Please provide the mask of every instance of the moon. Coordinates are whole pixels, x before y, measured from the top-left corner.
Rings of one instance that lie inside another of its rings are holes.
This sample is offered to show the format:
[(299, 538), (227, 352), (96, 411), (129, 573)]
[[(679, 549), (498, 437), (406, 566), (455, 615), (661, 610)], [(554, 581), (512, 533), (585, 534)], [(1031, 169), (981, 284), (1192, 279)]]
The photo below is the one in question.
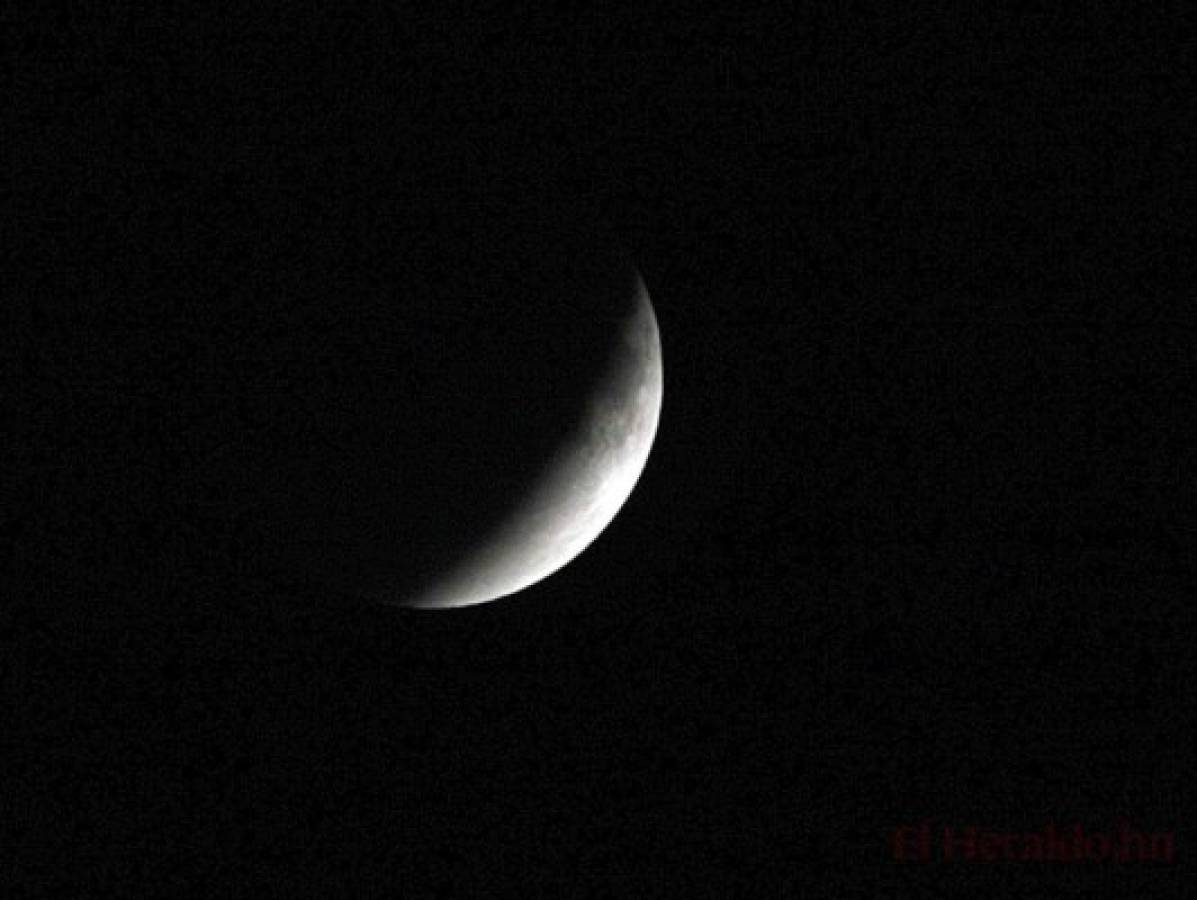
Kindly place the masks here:
[(629, 311), (618, 321), (604, 371), (597, 377), (578, 424), (557, 449), (527, 492), (479, 544), (445, 572), (437, 574), (401, 603), (416, 609), (448, 609), (482, 604), (522, 591), (558, 571), (585, 550), (608, 526), (629, 497), (644, 470), (657, 431), (663, 396), (662, 354), (657, 320), (643, 279), (636, 273)]

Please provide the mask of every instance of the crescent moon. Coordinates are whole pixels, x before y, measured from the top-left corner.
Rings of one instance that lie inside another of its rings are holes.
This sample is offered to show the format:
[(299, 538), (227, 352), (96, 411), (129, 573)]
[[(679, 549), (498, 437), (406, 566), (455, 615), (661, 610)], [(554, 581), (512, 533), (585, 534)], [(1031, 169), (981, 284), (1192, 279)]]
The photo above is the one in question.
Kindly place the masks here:
[(588, 400), (586, 412), (576, 430), (563, 442), (521, 503), (466, 559), (403, 602), (412, 608), (443, 609), (481, 604), (519, 592), (551, 575), (578, 556), (609, 525), (632, 492), (646, 464), (657, 431), (663, 395), (663, 368), (658, 324), (644, 282), (637, 273), (631, 311), (622, 321), (607, 367)]

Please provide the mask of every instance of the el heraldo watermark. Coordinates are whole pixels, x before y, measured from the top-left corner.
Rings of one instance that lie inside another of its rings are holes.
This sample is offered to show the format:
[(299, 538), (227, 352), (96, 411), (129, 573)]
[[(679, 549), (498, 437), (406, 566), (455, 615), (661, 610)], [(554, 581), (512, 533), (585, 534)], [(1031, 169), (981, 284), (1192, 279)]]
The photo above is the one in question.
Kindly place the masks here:
[(892, 829), (887, 836), (888, 853), (893, 861), (905, 863), (995, 863), (1008, 862), (1062, 864), (1169, 864), (1175, 862), (1177, 841), (1174, 830), (1158, 831), (1137, 828), (1126, 820), (1104, 829), (1088, 828), (1080, 824), (1058, 825), (1050, 822), (1039, 828), (1019, 831), (972, 825), (944, 825), (925, 820)]

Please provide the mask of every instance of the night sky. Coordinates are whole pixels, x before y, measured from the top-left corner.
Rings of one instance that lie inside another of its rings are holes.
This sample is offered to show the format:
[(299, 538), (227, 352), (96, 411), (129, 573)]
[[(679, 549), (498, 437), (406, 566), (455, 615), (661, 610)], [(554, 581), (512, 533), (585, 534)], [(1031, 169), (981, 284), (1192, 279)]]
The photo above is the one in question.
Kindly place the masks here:
[[(559, 20), (538, 12), (473, 11), (454, 22), (328, 8), (269, 20), (255, 7), (210, 14), (29, 18), (16, 28), (10, 173), (17, 226), (7, 243), (4, 382), (18, 406), (1, 520), (16, 585), (0, 606), (0, 690), (5, 710), (1, 880), (13, 897), (81, 883), (94, 895), (274, 888), (295, 896), (494, 897), (499, 881), (523, 885), (527, 896), (925, 897), (992, 884), (1007, 896), (1086, 896), (1107, 883), (1135, 896), (1179, 896), (1187, 863), (1193, 607), (1193, 349), (1179, 207), (1193, 185), (1183, 127), (1193, 119), (1170, 36), (1188, 25), (1172, 7), (1074, 18), (1016, 3), (986, 14), (851, 13), (836, 4), (794, 17), (732, 9), (677, 20), (620, 10)], [(622, 252), (642, 274), (660, 323), (666, 389), (657, 439), (640, 482), (610, 527), (572, 564), (516, 596), (467, 610), (428, 612), (362, 603), (361, 585), (406, 578), (463, 548), (478, 520), (517, 491), (570, 416), (601, 344), (600, 297)], [(1056, 825), (1176, 832), (1173, 864), (899, 863), (889, 842), (894, 829), (920, 821), (1022, 833)]]

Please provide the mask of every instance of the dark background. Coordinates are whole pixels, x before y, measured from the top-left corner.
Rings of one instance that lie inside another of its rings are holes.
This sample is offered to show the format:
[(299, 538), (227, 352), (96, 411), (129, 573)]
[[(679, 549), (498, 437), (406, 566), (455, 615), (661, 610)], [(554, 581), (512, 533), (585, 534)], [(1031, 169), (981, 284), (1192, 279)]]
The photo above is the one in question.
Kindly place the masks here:
[[(533, 12), (472, 11), (453, 23), (384, 11), (267, 15), (256, 7), (187, 14), (29, 16), (12, 28), (13, 111), (5, 380), (19, 404), (2, 520), (16, 583), (0, 613), (5, 730), (3, 880), (28, 893), (78, 878), (98, 894), (151, 884), (171, 891), (277, 887), (298, 895), (483, 896), (507, 878), (559, 896), (928, 896), (997, 882), (1009, 896), (1088, 896), (1102, 885), (1139, 896), (1179, 896), (1186, 867), (1192, 665), (1192, 324), (1180, 219), (1192, 196), (1180, 41), (1191, 23), (1173, 6), (1073, 18), (1021, 3), (986, 14), (852, 11), (837, 4), (793, 17), (738, 10), (671, 19), (611, 10), (562, 21)], [(510, 496), (528, 442), (548, 442), (595, 347), (587, 294), (553, 286), (601, 283), (609, 248), (623, 248), (644, 276), (662, 329), (666, 389), (658, 439), (640, 483), (611, 527), (571, 565), (517, 597), (439, 615), (359, 603), (355, 576), (406, 577), (473, 526), (468, 509)], [(1050, 822), (1177, 832), (1176, 865), (897, 865), (886, 835), (924, 817), (948, 825), (1037, 832)], [(381, 532), (404, 535), (402, 555), (363, 551)], [(430, 491), (451, 473), (459, 493)]]

